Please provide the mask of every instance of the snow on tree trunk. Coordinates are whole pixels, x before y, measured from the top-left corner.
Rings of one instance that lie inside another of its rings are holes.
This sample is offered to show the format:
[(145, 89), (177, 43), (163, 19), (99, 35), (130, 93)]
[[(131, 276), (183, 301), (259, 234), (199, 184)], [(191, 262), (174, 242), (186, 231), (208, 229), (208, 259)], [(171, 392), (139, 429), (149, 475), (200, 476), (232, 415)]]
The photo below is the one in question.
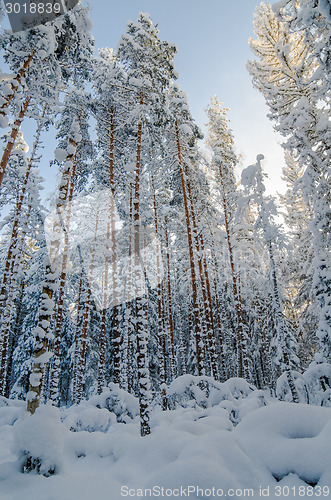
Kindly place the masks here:
[[(113, 106), (110, 111), (109, 142), (109, 184), (110, 188), (109, 195), (109, 202), (106, 208), (107, 220), (106, 241), (105, 256), (103, 304), (102, 309), (100, 333), (100, 348), (98, 384), (98, 392), (101, 393), (105, 384), (105, 361), (106, 339), (107, 311), (109, 302), (112, 307), (112, 333), (113, 355), (113, 382), (120, 385), (121, 379), (121, 338), (118, 318), (119, 314), (118, 293), (118, 277), (116, 247), (116, 235), (115, 198), (114, 171), (115, 124), (115, 109)], [(109, 301), (108, 290), (109, 268), (111, 262), (112, 294), (111, 300)]]
[(83, 396), (83, 388), (86, 351), (86, 347), (88, 327), (90, 319), (90, 313), (92, 305), (91, 302), (91, 288), (90, 284), (93, 276), (94, 265), (99, 219), (100, 214), (97, 212), (95, 219), (95, 223), (93, 245), (91, 251), (91, 258), (87, 283), (87, 292), (84, 304), (84, 309), (82, 321), (81, 333), (78, 342), (78, 348), (77, 346), (78, 355), (75, 361), (75, 385), (74, 402), (79, 403)]
[(72, 394), (72, 400), (74, 404), (81, 402), (77, 400), (77, 385), (77, 373), (79, 368), (78, 363), (79, 365), (80, 342), (79, 344), (80, 336), (80, 330), (82, 326), (84, 312), (85, 302), (87, 297), (84, 297), (84, 284), (85, 286), (84, 279), (86, 278), (84, 270), (83, 261), (80, 261), (81, 269), (79, 281), (77, 303), (77, 309), (75, 329), (74, 351), (73, 362), (73, 371)]
[[(24, 62), (22, 66), (19, 70), (16, 76), (12, 79), (10, 83), (11, 91), (7, 95), (5, 99), (2, 98), (3, 101), (0, 107), (0, 116), (6, 119), (7, 110), (10, 104), (14, 97), (17, 90), (20, 85), (22, 78), (24, 78), (26, 73), (35, 54), (34, 49), (29, 56)], [(0, 183), (1, 185), (1, 180)]]
[(67, 178), (66, 191), (67, 198), (62, 201), (69, 202), (66, 216), (64, 236), (64, 246), (62, 254), (62, 258), (57, 301), (57, 309), (54, 332), (54, 349), (52, 363), (52, 374), (50, 388), (50, 398), (54, 403), (58, 403), (59, 395), (60, 367), (60, 353), (62, 330), (64, 307), (64, 295), (66, 283), (69, 243), (70, 226), (71, 212), (71, 204), (74, 186), (74, 182), (76, 169), (78, 141), (74, 139), (79, 129), (78, 123), (74, 120), (69, 141), (68, 153), (66, 157), (64, 176)]
[(175, 348), (174, 331), (173, 312), (172, 301), (171, 280), (170, 257), (169, 239), (167, 226), (168, 222), (166, 216), (164, 221), (165, 227), (165, 237), (166, 251), (167, 273), (167, 297), (169, 329), (170, 339), (170, 367), (171, 381), (176, 375), (176, 367)]
[(42, 292), (40, 301), (38, 323), (33, 332), (35, 337), (34, 356), (32, 370), (30, 377), (30, 387), (27, 396), (27, 409), (32, 415), (39, 406), (45, 365), (52, 358), (52, 353), (48, 351), (48, 344), (54, 337), (51, 331), (51, 319), (54, 309), (54, 291), (56, 291), (58, 274), (52, 270), (47, 256), (45, 262), (46, 269)]
[(8, 371), (9, 361), (11, 354), (10, 349), (11, 325), (16, 309), (15, 304), (19, 291), (16, 281), (21, 271), (21, 264), (27, 223), (31, 207), (28, 207), (25, 221), (20, 236), (17, 241), (15, 249), (15, 253), (10, 270), (11, 280), (9, 284), (7, 297), (1, 320), (0, 339), (0, 394), (5, 396), (6, 392), (6, 384)]
[(195, 338), (198, 376), (205, 375), (204, 352), (204, 344), (201, 336), (200, 327), (200, 315), (198, 295), (197, 283), (195, 266), (193, 244), (192, 232), (189, 209), (184, 170), (182, 160), (181, 146), (179, 128), (177, 120), (175, 123), (175, 130), (178, 161), (180, 172), (182, 191), (183, 196), (185, 213), (187, 234), (189, 251), (191, 278), (192, 291), (194, 324)]
[[(222, 329), (222, 322), (219, 295), (217, 287), (216, 269), (216, 265), (214, 265), (213, 278), (214, 291), (215, 295), (216, 311), (218, 331), (218, 338), (220, 353), (220, 364), (221, 364), (219, 372), (220, 374), (220, 381), (226, 380), (225, 360), (224, 349), (224, 341)], [(212, 261), (215, 262), (215, 258), (212, 252)]]
[[(55, 268), (59, 255), (59, 249), (60, 243), (59, 236), (62, 230), (62, 214), (64, 207), (69, 195), (70, 185), (70, 173), (73, 166), (73, 161), (77, 146), (76, 141), (69, 137), (71, 142), (67, 156), (67, 160), (63, 170), (58, 191), (58, 196), (56, 204), (56, 210), (60, 220), (55, 220), (52, 229), (52, 238), (50, 242), (49, 253), (49, 258), (45, 260), (46, 270), (45, 279), (43, 287), (42, 298), (39, 308), (39, 316), (37, 334), (43, 340), (45, 334), (39, 328), (43, 329), (43, 323), (48, 330), (55, 309), (54, 293), (58, 288), (58, 272)], [(55, 376), (52, 380), (52, 399), (54, 402), (57, 398), (57, 394), (59, 367), (60, 361), (59, 357), (55, 357), (52, 364), (52, 369)], [(34, 410), (39, 406), (39, 401), (42, 383), (42, 375), (34, 391), (38, 396)], [(75, 136), (77, 124), (72, 123), (72, 131)], [(39, 351), (38, 349), (34, 356), (34, 364), (39, 365), (36, 356)], [(39, 346), (40, 342), (38, 339), (37, 343)], [(40, 370), (39, 366), (37, 369)]]
[(189, 197), (192, 223), (195, 246), (198, 263), (200, 281), (202, 294), (202, 298), (204, 313), (203, 321), (204, 318), (205, 328), (207, 335), (208, 347), (207, 354), (210, 358), (211, 372), (215, 380), (218, 380), (218, 367), (217, 363), (215, 339), (214, 331), (212, 310), (208, 298), (207, 285), (208, 271), (207, 276), (203, 265), (202, 258), (203, 250), (200, 245), (202, 235), (199, 236), (195, 212), (194, 202), (192, 194), (191, 185), (189, 181), (187, 181), (188, 199)]
[(204, 234), (200, 233), (200, 247), (202, 255), (202, 260), (206, 289), (208, 304), (208, 311), (210, 318), (210, 325), (211, 329), (210, 331), (211, 337), (209, 340), (210, 344), (210, 353), (212, 366), (212, 370), (213, 376), (215, 380), (219, 380), (219, 366), (217, 357), (216, 346), (216, 335), (214, 327), (214, 322), (213, 307), (210, 282), (207, 260), (205, 253), (205, 249), (203, 235)]
[[(136, 340), (137, 344), (137, 362), (139, 393), (140, 415), (140, 427), (141, 437), (150, 434), (149, 397), (149, 391), (150, 387), (148, 361), (148, 329), (147, 320), (145, 314), (145, 308), (148, 298), (144, 295), (135, 297)], [(133, 203), (133, 221), (134, 225), (133, 229), (134, 247), (134, 268), (133, 272), (134, 278), (134, 286), (139, 289), (139, 286), (144, 278), (141, 269), (139, 256), (140, 254), (140, 219), (139, 208), (140, 186), (141, 162), (142, 128), (142, 122), (139, 122), (138, 127), (137, 149), (136, 160), (136, 172)], [(143, 102), (141, 96), (140, 105), (142, 106)]]
[[(159, 228), (157, 208), (156, 195), (153, 175), (152, 177), (153, 201), (154, 216), (154, 220), (155, 232), (157, 240), (156, 256), (157, 276), (157, 300), (158, 310), (157, 314), (158, 328), (159, 354), (159, 360), (160, 380), (161, 384), (166, 383), (166, 334), (163, 325), (162, 314), (163, 316), (163, 305), (161, 271), (161, 258), (162, 260), (161, 250), (159, 242)], [(166, 248), (167, 256), (169, 251), (167, 242), (166, 244)]]
[(231, 239), (229, 222), (226, 198), (221, 166), (220, 165), (219, 170), (222, 189), (222, 193), (224, 214), (227, 240), (232, 281), (233, 290), (235, 302), (235, 307), (237, 318), (237, 338), (238, 360), (238, 377), (243, 377), (249, 379), (249, 372), (248, 361), (244, 336), (242, 317), (242, 310), (241, 306), (236, 273), (234, 263), (234, 259)]
[(5, 173), (6, 168), (17, 136), (21, 126), (23, 120), (31, 100), (31, 96), (28, 96), (23, 103), (20, 111), (17, 118), (14, 123), (12, 129), (11, 134), (2, 156), (0, 164), (0, 186), (1, 186)]

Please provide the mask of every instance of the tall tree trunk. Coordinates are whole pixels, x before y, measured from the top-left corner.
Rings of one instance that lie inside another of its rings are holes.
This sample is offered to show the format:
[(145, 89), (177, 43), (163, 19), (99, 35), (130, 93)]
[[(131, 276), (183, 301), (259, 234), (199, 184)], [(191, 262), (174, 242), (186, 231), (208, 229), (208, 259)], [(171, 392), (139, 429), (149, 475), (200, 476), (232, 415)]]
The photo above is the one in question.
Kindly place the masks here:
[(1, 186), (5, 173), (6, 168), (17, 136), (21, 126), (23, 120), (31, 100), (31, 96), (28, 96), (25, 100), (18, 115), (18, 116), (13, 125), (10, 137), (4, 150), (0, 164), (0, 186)]
[(127, 372), (128, 390), (130, 393), (134, 393), (134, 358), (136, 338), (135, 337), (135, 328), (133, 324), (133, 303), (132, 299), (133, 293), (132, 291), (133, 287), (133, 184), (130, 183), (129, 215), (129, 226), (128, 243), (129, 247), (128, 256), (128, 270), (127, 293), (126, 309), (125, 313), (126, 321), (126, 327), (128, 342), (128, 346), (127, 359), (128, 357)]
[(56, 286), (57, 274), (53, 272), (48, 257), (45, 257), (45, 262), (46, 270), (40, 302), (38, 324), (33, 333), (35, 337), (34, 352), (34, 359), (32, 368), (32, 372), (30, 376), (30, 387), (27, 396), (27, 409), (32, 415), (39, 406), (44, 370), (46, 364), (52, 355), (48, 350), (48, 341), (54, 338), (51, 332), (51, 318), (54, 308), (54, 291)]
[(211, 360), (212, 370), (213, 376), (215, 380), (219, 380), (219, 369), (217, 357), (216, 346), (216, 337), (214, 325), (213, 305), (211, 291), (210, 281), (208, 268), (207, 261), (205, 253), (204, 241), (202, 232), (200, 235), (200, 247), (201, 257), (204, 275), (204, 279), (206, 288), (207, 301), (208, 305), (209, 327), (210, 327), (209, 344)]
[[(73, 161), (73, 163), (69, 177), (68, 206), (65, 227), (66, 229), (64, 233), (64, 247), (62, 255), (62, 259), (57, 302), (57, 311), (55, 323), (55, 331), (53, 365), (50, 393), (50, 399), (55, 403), (57, 403), (59, 399), (60, 357), (60, 350), (61, 342), (64, 307), (64, 295), (66, 283), (67, 269), (68, 261), (69, 241), (71, 210), (70, 202), (72, 201), (77, 158), (77, 152), (73, 155), (68, 155), (66, 161)], [(77, 147), (76, 143), (72, 140), (72, 146)]]
[(9, 285), (7, 301), (3, 312), (0, 333), (0, 394), (4, 396), (6, 389), (7, 372), (10, 352), (9, 353), (10, 333), (11, 335), (10, 329), (13, 317), (16, 310), (15, 303), (18, 292), (16, 281), (20, 271), (27, 226), (31, 206), (30, 205), (24, 225), (22, 229), (22, 233), (19, 238), (15, 250), (15, 255), (12, 261), (11, 271), (12, 275), (12, 279)]
[(121, 343), (121, 336), (119, 326), (119, 321), (120, 305), (118, 302), (118, 272), (117, 263), (116, 240), (116, 230), (115, 191), (114, 168), (114, 155), (115, 133), (115, 110), (111, 109), (110, 144), (110, 178), (111, 200), (110, 210), (111, 218), (111, 234), (112, 256), (112, 291), (113, 297), (112, 320), (113, 361), (113, 375), (114, 383), (121, 385), (121, 351), (120, 347)]
[[(112, 306), (112, 332), (113, 354), (113, 382), (120, 385), (121, 379), (121, 352), (120, 348), (121, 340), (118, 317), (119, 313), (118, 294), (118, 279), (116, 247), (116, 224), (114, 170), (115, 123), (115, 108), (110, 108), (110, 131), (109, 136), (110, 140), (109, 147), (109, 183), (110, 187), (109, 200), (109, 205), (107, 211), (106, 251), (104, 277), (104, 290), (102, 314), (101, 318), (100, 341), (99, 375), (98, 392), (101, 393), (105, 383), (105, 359), (106, 337), (107, 313), (109, 300), (108, 291), (109, 265), (111, 261), (112, 277), (112, 299), (110, 302)], [(109, 242), (111, 242), (111, 259), (110, 258), (110, 251)]]
[(1, 317), (4, 305), (6, 294), (6, 289), (8, 285), (10, 274), (10, 268), (13, 257), (13, 252), (17, 245), (19, 225), (22, 215), (22, 206), (24, 202), (27, 184), (30, 177), (31, 170), (36, 157), (36, 153), (39, 145), (40, 145), (40, 135), (44, 124), (43, 120), (45, 116), (47, 106), (45, 106), (42, 115), (42, 119), (38, 125), (32, 150), (28, 163), (23, 183), (16, 207), (9, 248), (8, 249), (5, 266), (2, 279), (0, 294), (0, 317)]
[[(145, 307), (147, 300), (146, 294), (142, 296), (135, 297), (135, 310), (136, 330), (137, 352), (137, 360), (139, 395), (140, 413), (140, 429), (141, 437), (150, 434), (149, 396), (149, 386), (148, 347), (148, 326), (145, 311)], [(138, 133), (136, 159), (136, 171), (133, 206), (134, 236), (134, 285), (137, 291), (138, 296), (140, 284), (144, 279), (140, 263), (140, 186), (141, 164), (142, 132), (142, 122), (140, 121), (138, 125)], [(143, 101), (141, 96), (140, 104), (142, 107)]]
[(166, 382), (166, 361), (165, 338), (165, 332), (163, 326), (163, 320), (162, 316), (163, 312), (162, 293), (161, 265), (161, 250), (159, 242), (159, 234), (158, 219), (156, 198), (156, 194), (155, 190), (154, 179), (152, 175), (153, 202), (154, 214), (154, 220), (155, 232), (157, 240), (156, 256), (157, 278), (157, 297), (158, 311), (157, 315), (158, 321), (158, 330), (159, 352), (159, 358), (160, 378), (161, 384)]
[(234, 263), (234, 259), (231, 238), (226, 196), (225, 188), (223, 178), (222, 168), (220, 165), (219, 170), (222, 192), (224, 215), (228, 248), (231, 272), (236, 314), (237, 318), (237, 341), (238, 363), (238, 377), (244, 377), (249, 380), (250, 375), (248, 362), (247, 349), (244, 333), (242, 317), (242, 310), (239, 293), (236, 273)]
[(81, 271), (79, 281), (78, 293), (77, 304), (77, 309), (75, 329), (75, 337), (74, 346), (75, 346), (73, 362), (73, 372), (72, 395), (72, 399), (73, 403), (78, 403), (77, 398), (77, 374), (79, 358), (79, 346), (80, 348), (79, 340), (79, 336), (82, 325), (84, 310), (85, 300), (83, 300), (84, 276), (85, 278), (83, 263), (81, 260)]
[(200, 376), (205, 374), (204, 357), (204, 347), (200, 331), (200, 316), (197, 283), (194, 258), (193, 243), (192, 232), (187, 194), (182, 158), (180, 137), (178, 123), (176, 120), (175, 125), (177, 152), (182, 188), (186, 221), (187, 234), (188, 240), (190, 264), (192, 289), (193, 309), (196, 351), (198, 375)]
[[(215, 254), (211, 247), (211, 260), (213, 272), (213, 285), (215, 297), (216, 313), (218, 333), (217, 339), (219, 348), (220, 356), (220, 377), (221, 381), (225, 381), (228, 377), (227, 376), (225, 361), (225, 341), (222, 328), (222, 318), (221, 313), (219, 293), (217, 283), (217, 267), (218, 269), (217, 260)], [(212, 233), (213, 240), (212, 243), (212, 247), (215, 248), (215, 243), (214, 238)]]
[[(54, 293), (56, 291), (58, 278), (58, 271), (52, 267), (52, 263), (55, 263), (58, 257), (59, 249), (59, 240), (57, 235), (60, 234), (62, 228), (61, 221), (54, 221), (53, 228), (53, 238), (50, 243), (49, 256), (45, 258), (45, 264), (46, 270), (45, 277), (39, 310), (38, 326), (35, 331), (35, 342), (34, 359), (32, 371), (30, 378), (30, 390), (27, 397), (28, 406), (28, 410), (32, 413), (37, 409), (39, 405), (42, 386), (44, 365), (51, 357), (47, 350), (48, 344), (47, 339), (54, 338), (49, 332), (51, 321), (55, 306)], [(56, 205), (56, 211), (62, 218), (61, 209), (62, 211), (69, 194), (70, 181), (71, 161), (74, 157), (75, 153), (67, 157), (68, 161), (66, 166), (62, 173)], [(59, 359), (55, 359), (55, 368), (59, 362)], [(73, 145), (78, 146), (73, 140)]]
[(0, 107), (0, 115), (4, 117), (6, 116), (6, 111), (5, 111), (9, 106), (14, 97), (17, 90), (21, 82), (22, 78), (24, 78), (26, 73), (35, 54), (35, 50), (33, 50), (26, 60), (24, 62), (22, 66), (18, 71), (11, 84), (11, 91), (12, 91), (4, 100)]
[(95, 224), (94, 234), (93, 247), (91, 251), (91, 256), (88, 280), (87, 287), (87, 295), (85, 299), (84, 311), (83, 315), (82, 324), (82, 329), (79, 344), (79, 354), (76, 365), (76, 389), (75, 402), (78, 403), (80, 402), (83, 396), (83, 390), (84, 370), (85, 366), (87, 333), (90, 319), (91, 303), (91, 284), (93, 275), (94, 265), (96, 246), (98, 227), (99, 221), (99, 212), (96, 217)]
[[(203, 307), (205, 315), (205, 326), (208, 342), (208, 353), (210, 357), (212, 377), (216, 380), (219, 378), (216, 351), (215, 339), (211, 301), (208, 300), (206, 273), (203, 267), (202, 259), (203, 249), (200, 245), (202, 234), (200, 236), (200, 242), (199, 239), (198, 228), (196, 218), (194, 203), (190, 182), (187, 180), (187, 186), (190, 204), (194, 237), (197, 257), (198, 255), (198, 263), (203, 303)], [(208, 277), (208, 271), (207, 273), (207, 279)]]
[(165, 237), (166, 251), (167, 273), (167, 294), (168, 316), (169, 325), (170, 343), (170, 368), (171, 380), (175, 379), (176, 373), (176, 361), (175, 350), (174, 331), (173, 312), (172, 299), (171, 280), (170, 257), (169, 240), (167, 224), (168, 224), (167, 217), (165, 217)]

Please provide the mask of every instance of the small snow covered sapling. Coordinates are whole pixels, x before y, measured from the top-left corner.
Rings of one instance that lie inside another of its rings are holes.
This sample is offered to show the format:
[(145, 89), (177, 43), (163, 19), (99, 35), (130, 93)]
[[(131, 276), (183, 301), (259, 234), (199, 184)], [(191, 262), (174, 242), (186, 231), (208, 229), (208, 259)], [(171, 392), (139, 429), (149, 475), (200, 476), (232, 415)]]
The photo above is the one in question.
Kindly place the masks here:
[(48, 477), (58, 472), (62, 464), (64, 435), (64, 427), (60, 421), (59, 410), (49, 404), (37, 408), (36, 414), (30, 415), (25, 415), (24, 418), (17, 421), (14, 426), (14, 451), (18, 458), (18, 462), (19, 470), (23, 473), (27, 473), (34, 472)]

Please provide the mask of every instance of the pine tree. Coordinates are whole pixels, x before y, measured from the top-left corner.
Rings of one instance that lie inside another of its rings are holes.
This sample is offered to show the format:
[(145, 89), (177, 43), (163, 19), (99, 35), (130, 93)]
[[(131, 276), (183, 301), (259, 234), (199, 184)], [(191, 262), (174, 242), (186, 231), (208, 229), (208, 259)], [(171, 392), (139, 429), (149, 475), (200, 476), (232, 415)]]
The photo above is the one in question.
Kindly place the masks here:
[(145, 294), (140, 296), (140, 289), (145, 276), (141, 275), (139, 257), (142, 242), (140, 202), (143, 164), (142, 157), (144, 150), (144, 139), (149, 130), (154, 130), (156, 125), (160, 126), (162, 122), (163, 110), (165, 99), (165, 91), (169, 86), (170, 79), (174, 76), (173, 59), (175, 48), (166, 42), (161, 42), (157, 35), (157, 29), (153, 25), (148, 15), (141, 13), (136, 24), (131, 22), (127, 25), (127, 31), (122, 37), (119, 43), (117, 53), (118, 57), (128, 74), (128, 82), (134, 90), (135, 105), (131, 113), (133, 117), (137, 117), (135, 133), (136, 139), (135, 178), (133, 192), (133, 247), (134, 259), (133, 268), (134, 284), (136, 288), (135, 309), (137, 345), (137, 361), (141, 426), (141, 435), (150, 434), (149, 417), (149, 386), (148, 351), (148, 337), (146, 313), (147, 298)]
[[(320, 66), (321, 70), (316, 76), (320, 63), (315, 46), (307, 44), (306, 28), (299, 31), (290, 30), (287, 24), (275, 16), (270, 5), (262, 3), (255, 16), (255, 31), (257, 38), (250, 41), (251, 48), (258, 59), (248, 64), (248, 68), (253, 77), (253, 83), (263, 94), (270, 109), (270, 117), (276, 121), (275, 127), (286, 139), (286, 148), (293, 153), (299, 164), (305, 168), (302, 183), (306, 203), (311, 206), (313, 215), (312, 227), (314, 256), (313, 262), (314, 272), (314, 295), (319, 306), (319, 322), (317, 333), (323, 353), (328, 357), (330, 352), (330, 340), (331, 302), (330, 283), (327, 271), (329, 258), (330, 236), (328, 229), (330, 222), (330, 201), (329, 144), (330, 128), (328, 118), (328, 86), (321, 84), (319, 78), (325, 82), (324, 63)], [(315, 31), (317, 38), (327, 46), (327, 40), (323, 37), (328, 31), (322, 28), (321, 32)], [(328, 50), (323, 50), (323, 60)]]
[(215, 164), (215, 168), (218, 169), (221, 187), (221, 195), (223, 206), (225, 224), (228, 250), (232, 279), (234, 297), (237, 320), (237, 338), (238, 360), (238, 376), (248, 378), (250, 377), (247, 355), (247, 348), (242, 316), (242, 303), (241, 305), (238, 277), (238, 273), (235, 267), (233, 245), (233, 230), (231, 227), (231, 222), (233, 210), (235, 185), (234, 174), (234, 167), (236, 163), (236, 157), (234, 151), (234, 142), (231, 131), (229, 130), (226, 115), (227, 109), (222, 108), (221, 104), (218, 98), (212, 98), (211, 105), (207, 108), (209, 136), (208, 142), (213, 152), (213, 160)]
[(276, 209), (272, 200), (265, 197), (265, 187), (263, 181), (261, 162), (264, 158), (263, 155), (258, 155), (256, 164), (246, 168), (242, 173), (242, 181), (243, 185), (254, 189), (252, 196), (258, 206), (259, 216), (256, 222), (256, 227), (261, 229), (268, 253), (269, 257), (271, 287), (273, 295), (273, 307), (275, 318), (277, 337), (277, 348), (280, 351), (281, 365), (282, 370), (286, 373), (288, 383), (292, 396), (294, 402), (299, 402), (299, 397), (295, 385), (291, 369), (297, 365), (297, 359), (293, 351), (292, 346), (294, 342), (291, 338), (290, 332), (285, 320), (282, 303), (282, 296), (276, 270), (275, 247), (276, 242), (280, 243), (281, 239), (271, 217), (277, 213)]
[(312, 219), (312, 210), (306, 203), (302, 187), (302, 177), (305, 169), (297, 163), (291, 154), (285, 152), (286, 165), (283, 169), (283, 178), (287, 184), (287, 190), (284, 196), (280, 196), (281, 202), (285, 209), (284, 218), (290, 233), (290, 249), (286, 267), (286, 271), (290, 277), (288, 289), (288, 294), (290, 302), (290, 307), (286, 314), (291, 316), (297, 328), (297, 334), (301, 339), (301, 354), (303, 365), (307, 366), (313, 358), (313, 354), (317, 349), (317, 339), (315, 335), (318, 321), (315, 308), (313, 290), (313, 256), (312, 237), (310, 226)]

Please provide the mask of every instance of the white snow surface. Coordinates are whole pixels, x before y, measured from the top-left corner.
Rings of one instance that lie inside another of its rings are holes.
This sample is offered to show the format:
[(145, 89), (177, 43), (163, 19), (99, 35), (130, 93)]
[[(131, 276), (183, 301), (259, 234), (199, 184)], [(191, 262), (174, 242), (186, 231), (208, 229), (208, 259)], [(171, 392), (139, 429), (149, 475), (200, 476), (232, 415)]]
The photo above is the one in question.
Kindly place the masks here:
[[(208, 401), (196, 390), (197, 397), (202, 404), (188, 405), (188, 386), (192, 394), (199, 385), (202, 392), (206, 391), (206, 377), (180, 377), (169, 390), (174, 394), (185, 393), (185, 398), (173, 405), (174, 409), (163, 411), (160, 406), (154, 406), (151, 415), (151, 435), (141, 438), (139, 434), (139, 418), (136, 398), (119, 389), (113, 384), (101, 395), (68, 408), (55, 409), (48, 404), (40, 407), (33, 416), (27, 415), (24, 403), (0, 398), (0, 500), (121, 500), (121, 486), (123, 493), (131, 491), (127, 498), (157, 498), (144, 493), (145, 488), (165, 488), (163, 498), (176, 498), (177, 488), (183, 487), (186, 494), (182, 498), (199, 499), (208, 498), (208, 489), (222, 489), (225, 495), (236, 499), (244, 497), (244, 490), (253, 489), (250, 497), (260, 498), (260, 488), (269, 489), (268, 499), (287, 498), (299, 498), (299, 488), (311, 488), (308, 483), (317, 485), (319, 495), (300, 495), (324, 498), (331, 498), (327, 491), (331, 484), (331, 408), (277, 401), (261, 391), (256, 390), (240, 379), (234, 379), (222, 384), (214, 383), (208, 394), (212, 396)], [(32, 473), (20, 472), (25, 451), (41, 459), (44, 468), (53, 467), (57, 473), (49, 477)], [(277, 488), (285, 488), (286, 496), (276, 496)], [(199, 493), (187, 491), (188, 486), (202, 489)], [(215, 494), (212, 498), (221, 498)]]

